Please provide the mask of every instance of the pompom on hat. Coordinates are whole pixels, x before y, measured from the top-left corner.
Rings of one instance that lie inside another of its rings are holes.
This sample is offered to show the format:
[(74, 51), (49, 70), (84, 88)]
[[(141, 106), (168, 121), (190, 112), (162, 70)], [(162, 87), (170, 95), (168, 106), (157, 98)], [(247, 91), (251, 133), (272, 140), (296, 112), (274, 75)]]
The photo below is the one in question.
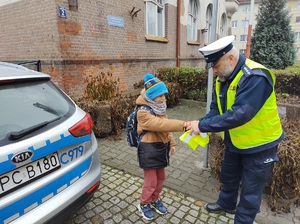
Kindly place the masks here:
[(233, 42), (235, 38), (232, 34), (231, 36), (226, 36), (222, 38), (221, 38), (214, 42), (204, 47), (200, 48), (199, 47), (199, 52), (203, 54), (204, 57), (207, 64), (206, 68), (211, 68), (216, 64), (217, 64), (221, 57), (230, 51), (233, 47), (232, 41)]
[(163, 82), (156, 77), (152, 76), (154, 75), (149, 73), (144, 76), (144, 83), (145, 93), (146, 97), (152, 100), (164, 94), (168, 94), (168, 90), (164, 82)]

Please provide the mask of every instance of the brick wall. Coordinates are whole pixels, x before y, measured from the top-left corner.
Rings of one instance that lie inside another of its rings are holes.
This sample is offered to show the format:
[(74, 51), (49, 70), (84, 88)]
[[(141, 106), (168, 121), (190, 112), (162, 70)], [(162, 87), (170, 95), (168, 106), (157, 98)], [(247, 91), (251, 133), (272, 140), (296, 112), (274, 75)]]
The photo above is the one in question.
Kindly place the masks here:
[[(67, 60), (74, 59), (96, 59), (145, 59), (150, 58), (167, 59), (176, 57), (176, 7), (166, 4), (166, 18), (167, 22), (166, 31), (166, 36), (169, 42), (167, 43), (145, 41), (145, 35), (144, 20), (145, 16), (144, 7), (144, 2), (139, 0), (116, 0), (114, 1), (79, 1), (79, 6), (78, 11), (67, 11), (68, 15), (67, 19), (58, 18), (57, 20), (60, 42), (62, 58)], [(107, 16), (115, 16), (124, 19), (124, 28), (108, 25)], [(131, 18), (129, 12), (133, 7), (141, 10), (136, 17)], [(183, 35), (183, 41), (186, 40), (186, 35)], [(187, 56), (185, 51), (183, 57)], [(197, 46), (192, 50), (197, 50)]]
[(58, 34), (56, 22), (56, 17), (57, 7), (53, 1), (45, 0), (22, 0), (15, 3), (5, 5), (0, 7), (0, 52), (1, 50), (0, 60), (5, 61), (45, 59), (60, 58), (60, 51), (58, 43)]
[[(100, 0), (78, 1), (78, 8), (69, 8), (68, 0), (21, 0), (21, 1), (0, 7), (0, 28), (5, 31), (0, 33), (0, 61), (42, 60), (42, 71), (52, 76), (52, 80), (61, 88), (72, 97), (81, 97), (85, 86), (84, 81), (85, 76), (109, 72), (120, 79), (120, 90), (125, 91), (133, 88), (133, 84), (141, 80), (146, 73), (151, 72), (155, 73), (156, 68), (176, 66), (176, 37), (177, 23), (176, 18), (177, 8), (170, 4), (166, 4), (166, 35), (168, 43), (149, 41), (145, 40), (145, 33), (144, 20), (145, 16), (144, 1), (138, 0)], [(197, 45), (186, 45), (186, 26), (181, 25), (181, 64), (187, 66), (202, 66)], [(124, 20), (124, 27), (120, 27), (108, 25), (107, 16), (115, 16)], [(67, 18), (59, 18), (58, 13), (58, 6), (66, 7)], [(129, 13), (133, 6), (137, 9), (141, 9), (137, 16), (132, 18)]]
[(151, 72), (155, 74), (156, 68), (167, 67), (175, 67), (177, 62), (173, 60), (145, 61), (133, 62), (121, 63), (117, 61), (108, 61), (106, 62), (93, 60), (89, 61), (77, 61), (71, 60), (64, 63), (58, 62), (42, 61), (43, 72), (51, 75), (53, 83), (55, 83), (74, 99), (81, 97), (83, 95), (85, 86), (87, 84), (83, 80), (89, 75), (100, 75), (102, 71), (104, 74), (112, 73), (114, 77), (120, 79), (119, 86), (119, 90), (122, 92), (127, 91), (133, 88), (133, 84), (138, 82), (143, 79), (143, 77), (146, 73)]

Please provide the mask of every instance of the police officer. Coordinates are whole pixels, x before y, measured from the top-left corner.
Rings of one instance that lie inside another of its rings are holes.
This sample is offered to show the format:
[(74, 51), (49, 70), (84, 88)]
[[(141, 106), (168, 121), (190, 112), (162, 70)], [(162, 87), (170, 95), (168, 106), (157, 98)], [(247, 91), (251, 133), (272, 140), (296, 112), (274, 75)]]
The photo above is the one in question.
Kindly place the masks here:
[[(274, 162), (278, 161), (277, 151), (278, 145), (282, 140), (284, 136), (276, 104), (276, 98), (274, 90), (275, 82), (275, 77), (273, 73), (264, 66), (249, 59), (238, 53), (237, 49), (233, 46), (234, 36), (226, 36), (198, 50), (203, 54), (208, 68), (212, 68), (217, 77), (215, 84), (215, 97), (211, 104), (209, 112), (204, 117), (192, 122), (188, 129), (197, 134), (200, 132), (221, 132), (226, 146), (220, 177), (222, 184), (218, 200), (214, 203), (209, 203), (205, 205), (207, 211), (213, 213), (227, 212), (235, 215), (234, 224), (249, 224), (253, 223), (257, 213), (260, 211), (260, 206), (264, 189), (267, 182), (272, 173)], [(238, 200), (238, 193), (241, 186), (239, 201)]]

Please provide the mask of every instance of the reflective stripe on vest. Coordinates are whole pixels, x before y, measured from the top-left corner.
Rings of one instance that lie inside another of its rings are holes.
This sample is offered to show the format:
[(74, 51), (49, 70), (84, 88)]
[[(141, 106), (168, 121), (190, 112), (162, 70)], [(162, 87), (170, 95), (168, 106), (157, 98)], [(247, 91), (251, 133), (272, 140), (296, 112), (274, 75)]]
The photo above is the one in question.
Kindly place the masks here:
[[(271, 77), (273, 81), (273, 90), (271, 94), (263, 106), (253, 118), (248, 122), (238, 127), (229, 130), (230, 137), (233, 144), (236, 148), (241, 149), (246, 149), (250, 148), (255, 147), (269, 143), (279, 138), (282, 133), (282, 129), (276, 103), (276, 98), (274, 90), (275, 81), (275, 77), (273, 73), (268, 70)], [(235, 100), (235, 96), (238, 85), (241, 78), (244, 75), (241, 69), (230, 85), (227, 92), (227, 101), (226, 110), (232, 110), (232, 106)], [(220, 99), (220, 83), (217, 77), (216, 84), (216, 91), (218, 108), (221, 115), (223, 114)], [(267, 70), (265, 67), (247, 58), (245, 63), (249, 68), (254, 69), (262, 69)]]

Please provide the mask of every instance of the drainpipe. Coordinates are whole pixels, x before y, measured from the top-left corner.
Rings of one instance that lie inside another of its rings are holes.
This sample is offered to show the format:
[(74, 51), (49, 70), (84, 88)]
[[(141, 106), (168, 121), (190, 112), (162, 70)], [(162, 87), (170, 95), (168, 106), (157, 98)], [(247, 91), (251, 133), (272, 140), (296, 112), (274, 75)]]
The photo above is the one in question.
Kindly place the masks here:
[(248, 58), (250, 57), (251, 39), (252, 27), (252, 22), (253, 12), (254, 4), (254, 0), (251, 0), (250, 15), (248, 28), (247, 39), (246, 49), (245, 53), (245, 57)]
[(176, 50), (176, 55), (177, 61), (176, 66), (179, 67), (180, 67), (180, 11), (181, 1), (179, 0), (177, 0), (177, 33), (176, 37), (177, 35)]

